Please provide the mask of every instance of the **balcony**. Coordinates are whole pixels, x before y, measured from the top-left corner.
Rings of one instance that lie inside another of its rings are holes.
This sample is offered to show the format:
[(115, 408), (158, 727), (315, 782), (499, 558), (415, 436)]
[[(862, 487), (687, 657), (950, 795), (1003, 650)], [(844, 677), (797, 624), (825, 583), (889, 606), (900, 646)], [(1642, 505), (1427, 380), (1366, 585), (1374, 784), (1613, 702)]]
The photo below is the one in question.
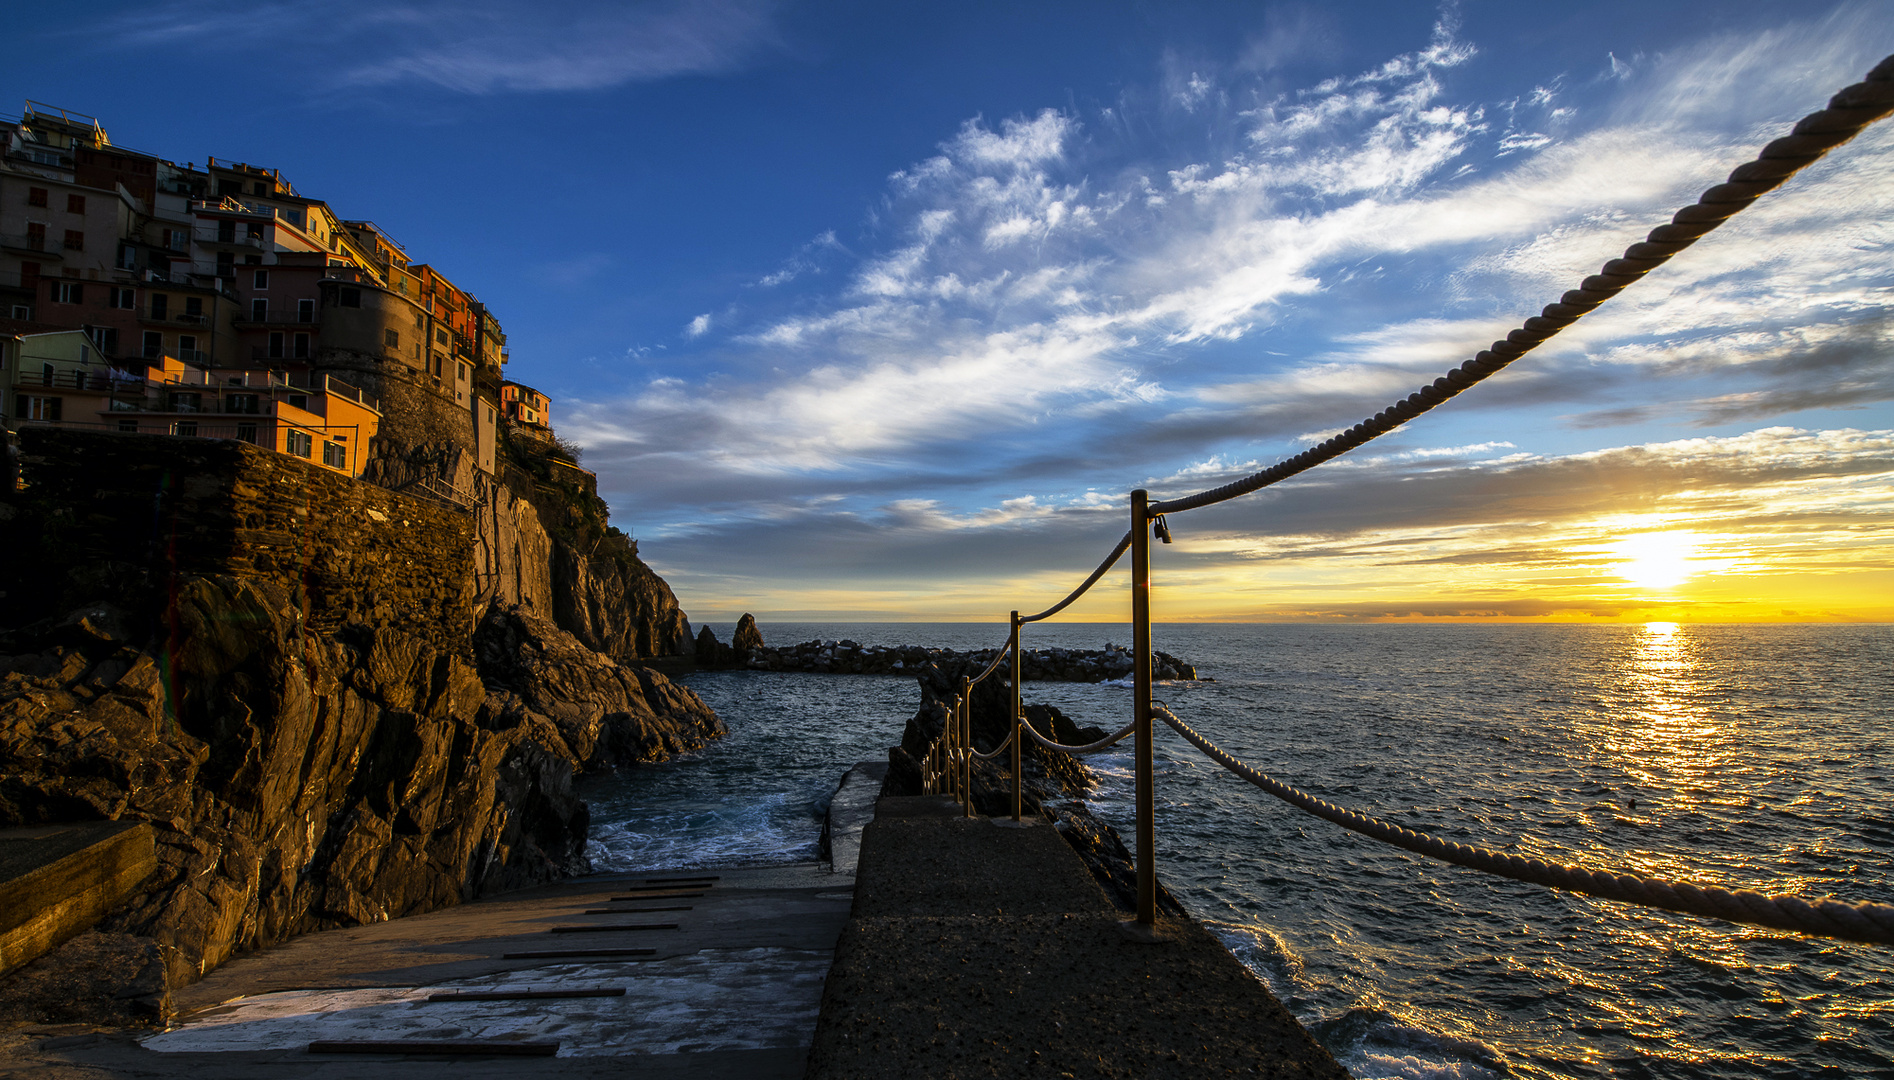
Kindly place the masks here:
[(235, 321), (235, 325), (239, 328), (285, 327), (313, 331), (318, 327), (317, 310), (303, 311), (280, 309), (270, 309), (260, 317), (253, 311), (245, 316), (239, 316)]
[(255, 361), (275, 361), (288, 360), (307, 361), (313, 358), (315, 346), (313, 342), (306, 343), (304, 353), (297, 354), (294, 341), (285, 341), (280, 349), (273, 349), (268, 346), (259, 345), (251, 347), (250, 360)]
[(130, 383), (136, 383), (140, 381), (137, 377), (108, 371), (96, 371), (68, 370), (47, 374), (43, 372), (23, 371), (16, 373), (13, 385), (22, 390), (43, 389), (109, 392)]
[(169, 312), (155, 313), (145, 309), (138, 309), (137, 316), (141, 322), (198, 326), (208, 325), (210, 319), (202, 313), (178, 312)]
[(225, 236), (200, 230), (195, 235), (194, 240), (196, 244), (206, 247), (259, 252), (269, 249), (266, 241), (261, 236)]
[(33, 254), (52, 261), (64, 261), (64, 246), (44, 235), (0, 234), (0, 249), (16, 252)]

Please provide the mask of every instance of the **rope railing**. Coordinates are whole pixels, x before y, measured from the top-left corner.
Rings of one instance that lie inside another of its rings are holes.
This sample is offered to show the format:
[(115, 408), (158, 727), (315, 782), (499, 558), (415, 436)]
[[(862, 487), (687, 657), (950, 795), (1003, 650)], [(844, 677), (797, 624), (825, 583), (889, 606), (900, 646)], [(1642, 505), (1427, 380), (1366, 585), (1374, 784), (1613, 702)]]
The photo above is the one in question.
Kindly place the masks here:
[(1099, 566), (1075, 589), (1062, 600), (1043, 611), (1030, 616), (1018, 617), (1017, 621), (1021, 624), (1042, 621), (1060, 612), (1080, 598), (1094, 586), (1130, 548), (1132, 543), (1132, 534), (1128, 531)]
[(1765, 927), (1872, 944), (1894, 945), (1894, 905), (1871, 903), (1854, 904), (1831, 899), (1809, 901), (1790, 895), (1768, 895), (1748, 890), (1730, 890), (1629, 873), (1599, 871), (1510, 854), (1443, 839), (1403, 827), (1312, 796), (1247, 765), (1219, 747), (1160, 705), (1152, 711), (1178, 734), (1230, 772), (1292, 806), (1363, 835), (1432, 858), (1503, 877), (1602, 898)]
[(1135, 732), (1137, 726), (1135, 721), (1117, 732), (1102, 739), (1084, 745), (1073, 745), (1063, 744), (1047, 738), (1039, 733), (1028, 724), (1021, 723), (1018, 728), (1024, 731), (1033, 740), (1046, 748), (1071, 754), (1087, 754), (1099, 752), (1109, 748)]
[[(1410, 421), (1502, 370), (1609, 300), (1806, 167), (1894, 111), (1894, 55), (1878, 63), (1863, 81), (1845, 88), (1762, 151), (1626, 251), (1472, 359), (1351, 428), (1267, 468), (1218, 487), (1175, 499), (1151, 501), (1142, 489), (1131, 493), (1131, 527), (1094, 571), (1059, 603), (1028, 617), (1013, 611), (1009, 641), (977, 679), (962, 679), (960, 695), (950, 704), (948, 724), (922, 761), (923, 787), (931, 793), (948, 788), (972, 814), (972, 764), (1013, 749), (1013, 818), (1020, 820), (1022, 734), (1048, 749), (1075, 754), (1097, 753), (1134, 734), (1137, 828), (1138, 923), (1148, 927), (1156, 921), (1152, 721), (1157, 717), (1222, 766), (1282, 800), (1354, 831), (1429, 857), (1505, 877), (1607, 899), (1849, 941), (1894, 945), (1894, 905), (1774, 896), (1558, 864), (1438, 839), (1323, 801), (1261, 773), (1223, 751), (1151, 699), (1150, 552), (1153, 533), (1170, 543), (1166, 516), (1245, 496), (1340, 456)], [(1020, 628), (1056, 615), (1088, 593), (1129, 552), (1134, 651), (1132, 723), (1107, 738), (1075, 747), (1048, 739), (1023, 720), (1020, 702)], [(970, 687), (991, 674), (1008, 654), (1013, 658), (1011, 735), (989, 754), (971, 746)]]

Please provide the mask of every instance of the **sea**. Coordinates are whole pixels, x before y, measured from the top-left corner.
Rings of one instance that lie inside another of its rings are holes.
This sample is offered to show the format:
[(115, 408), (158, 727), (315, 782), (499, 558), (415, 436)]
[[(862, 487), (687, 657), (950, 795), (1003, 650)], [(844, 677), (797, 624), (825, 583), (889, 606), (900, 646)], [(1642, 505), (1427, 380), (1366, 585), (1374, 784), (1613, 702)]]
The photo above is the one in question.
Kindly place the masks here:
[[(1189, 724), (1246, 762), (1318, 796), (1446, 838), (1565, 862), (1764, 892), (1894, 903), (1894, 625), (1653, 625), (1158, 624), (1154, 644), (1197, 665), (1204, 682), (1159, 684), (1155, 694)], [(1894, 949), (1807, 938), (1567, 894), (1442, 864), (1361, 837), (1281, 803), (1227, 772), (1160, 725), (1156, 745), (1156, 854), (1160, 877), (1358, 1078), (1619, 1077), (1645, 1078), (1894, 1077)], [(700, 672), (685, 679), (728, 723), (729, 737), (686, 759), (584, 778), (594, 820), (592, 855), (600, 869), (651, 870), (814, 859), (823, 810), (842, 772), (859, 760), (884, 759), (920, 700), (911, 677), (743, 672)], [(814, 640), (978, 648), (1004, 644), (1004, 624), (761, 624), (771, 645)], [(1024, 699), (1055, 704), (1079, 723), (1114, 729), (1129, 720), (1129, 686), (1027, 682)], [(1088, 803), (1134, 841), (1130, 753), (1090, 757), (1104, 782)], [(1026, 647), (1097, 648), (1131, 641), (1125, 624), (1029, 625)]]

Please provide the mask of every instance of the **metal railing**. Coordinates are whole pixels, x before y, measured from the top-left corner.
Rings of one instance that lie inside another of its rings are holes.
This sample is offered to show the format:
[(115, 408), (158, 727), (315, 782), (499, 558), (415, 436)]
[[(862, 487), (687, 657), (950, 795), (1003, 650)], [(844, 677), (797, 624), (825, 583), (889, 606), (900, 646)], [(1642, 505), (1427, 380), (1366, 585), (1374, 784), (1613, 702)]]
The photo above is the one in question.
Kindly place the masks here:
[[(1144, 489), (1130, 492), (1130, 528), (1083, 583), (1051, 607), (1027, 617), (1011, 612), (1007, 645), (979, 677), (961, 679), (958, 694), (947, 702), (948, 721), (923, 761), (923, 790), (952, 795), (973, 815), (972, 761), (996, 757), (1011, 745), (1013, 821), (1020, 818), (1023, 780), (1019, 749), (1027, 737), (1048, 749), (1074, 754), (1096, 752), (1135, 735), (1137, 925), (1153, 931), (1157, 909), (1153, 759), (1153, 720), (1160, 719), (1221, 766), (1283, 800), (1344, 827), (1424, 855), (1509, 878), (1626, 902), (1820, 936), (1894, 946), (1894, 905), (1802, 899), (1546, 863), (1431, 837), (1307, 795), (1233, 758), (1152, 699), (1151, 542), (1172, 542), (1167, 516), (1246, 496), (1339, 456), (1423, 414), (1507, 367), (1874, 122), (1894, 113), (1894, 55), (1877, 64), (1864, 81), (1846, 88), (1743, 166), (1625, 252), (1499, 341), (1430, 384), (1341, 433), (1275, 465), (1224, 485), (1179, 498), (1152, 501)], [(1088, 592), (1129, 553), (1133, 659), (1131, 723), (1117, 733), (1087, 745), (1066, 745), (1046, 738), (1024, 721), (1020, 704), (1022, 627), (1058, 614)], [(971, 690), (1007, 656), (1013, 657), (1010, 732), (1003, 745), (982, 754), (973, 747), (970, 719)]]

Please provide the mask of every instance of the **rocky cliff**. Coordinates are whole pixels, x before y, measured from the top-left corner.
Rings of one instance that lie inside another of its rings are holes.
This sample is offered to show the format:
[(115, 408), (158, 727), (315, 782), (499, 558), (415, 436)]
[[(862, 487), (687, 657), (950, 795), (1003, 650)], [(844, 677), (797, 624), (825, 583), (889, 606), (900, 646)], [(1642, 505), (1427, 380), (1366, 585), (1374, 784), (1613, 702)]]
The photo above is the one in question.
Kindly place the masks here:
[(660, 759), (722, 735), (722, 723), (687, 688), (593, 650), (527, 602), (476, 602), (473, 513), (363, 484), (293, 459), (232, 442), (37, 430), (22, 442), (27, 489), (0, 504), (0, 592), (0, 684), (0, 827), (86, 819), (147, 819), (157, 831), (160, 872), (101, 929), (147, 943), (171, 985), (197, 978), (233, 953), (314, 929), (387, 919), (585, 870), (586, 808), (571, 792), (575, 771)]

